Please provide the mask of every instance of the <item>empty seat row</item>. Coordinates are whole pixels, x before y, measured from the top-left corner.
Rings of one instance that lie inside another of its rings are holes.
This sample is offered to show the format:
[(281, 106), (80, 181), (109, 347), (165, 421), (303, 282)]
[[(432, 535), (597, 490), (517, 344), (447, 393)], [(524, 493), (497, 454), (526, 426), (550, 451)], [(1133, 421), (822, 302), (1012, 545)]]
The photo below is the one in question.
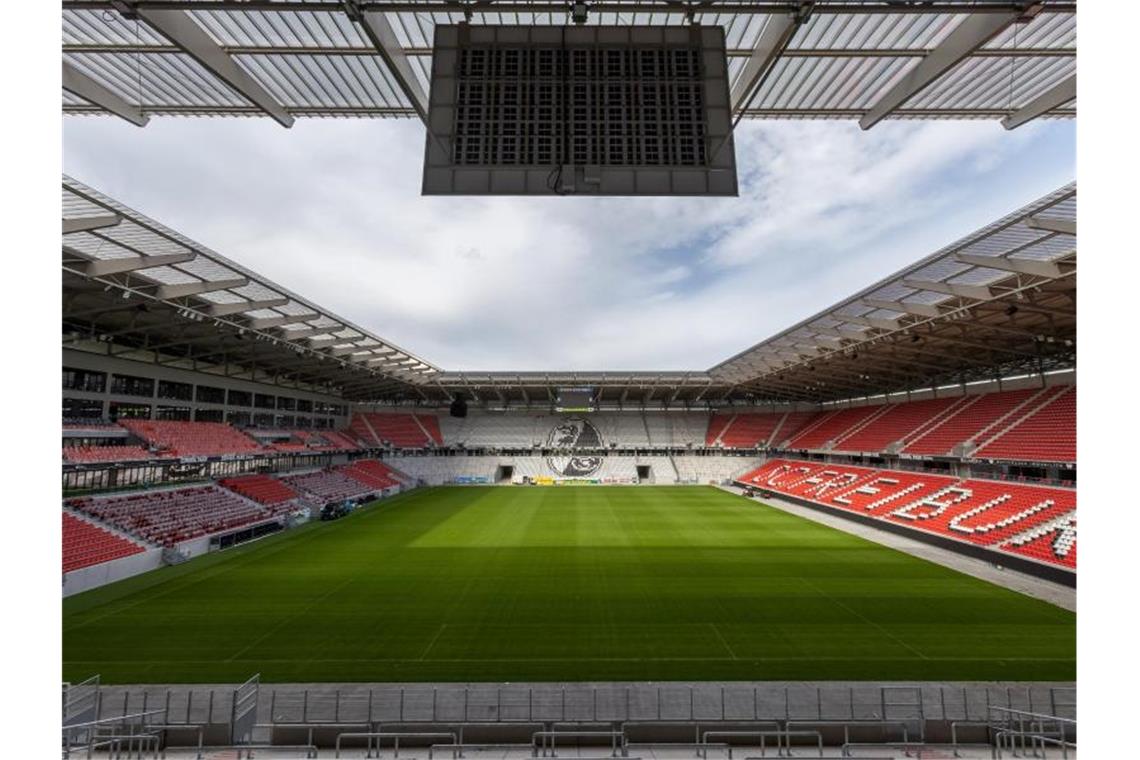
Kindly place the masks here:
[(64, 573), (144, 552), (145, 546), (118, 535), (110, 531), (67, 512), (62, 512), (62, 569)]
[(400, 448), (422, 448), (432, 444), (443, 444), (437, 416), (430, 414), (356, 412), (352, 417), (348, 430), (359, 440), (370, 446), (384, 446), (389, 445)]
[(294, 489), (314, 500), (322, 502), (341, 501), (358, 498), (375, 491), (376, 489), (336, 469), (327, 469), (298, 475), (285, 476), (280, 479)]
[(296, 491), (281, 481), (268, 475), (262, 474), (253, 474), (224, 479), (219, 481), (220, 485), (241, 495), (263, 504), (279, 504), (295, 499), (298, 495)]
[(153, 543), (169, 547), (180, 542), (265, 521), (292, 511), (296, 507), (290, 504), (255, 505), (222, 488), (207, 486), (144, 492), (114, 497), (87, 497), (66, 501), (67, 506)]
[(777, 449), (879, 453), (888, 451), (927, 456), (964, 456), (968, 458), (1038, 462), (1076, 462), (1076, 389), (1072, 385), (1046, 388), (1032, 388), (970, 396), (961, 396), (828, 410), (784, 413), (720, 412), (711, 415), (705, 438), (706, 445), (734, 448), (766, 447)]
[(146, 449), (139, 446), (121, 445), (75, 445), (77, 446), (63, 446), (63, 459), (68, 462), (75, 463), (94, 463), (124, 461), (141, 461), (155, 458), (155, 455)]
[(348, 476), (375, 490), (381, 490), (401, 485), (398, 477), (388, 466), (377, 460), (364, 459), (356, 461), (350, 464), (341, 466), (338, 470)]
[(975, 458), (1010, 460), (1076, 462), (1076, 389), (1065, 389), (973, 452)]
[[(1075, 553), (1069, 553), (1076, 540), (1075, 516), (1076, 494), (1073, 490), (976, 479), (964, 479), (933, 473), (888, 470), (792, 460), (774, 459), (739, 478), (737, 482), (839, 509), (1002, 551), (1009, 551), (1064, 566), (1075, 566)], [(1053, 554), (1041, 557), (1040, 545), (1033, 542), (1044, 527), (1049, 534), (1067, 531), (1065, 541), (1051, 545)], [(1071, 514), (1071, 524), (1058, 522)]]
[(230, 425), (223, 423), (133, 419), (120, 421), (134, 435), (144, 440), (157, 452), (179, 457), (213, 456), (260, 453), (264, 449), (256, 441)]

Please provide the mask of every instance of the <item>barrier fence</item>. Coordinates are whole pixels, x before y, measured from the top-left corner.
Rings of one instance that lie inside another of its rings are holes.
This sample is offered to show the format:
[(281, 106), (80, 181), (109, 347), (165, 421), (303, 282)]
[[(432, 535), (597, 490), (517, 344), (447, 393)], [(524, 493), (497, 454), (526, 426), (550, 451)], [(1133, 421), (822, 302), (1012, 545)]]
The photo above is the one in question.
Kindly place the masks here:
[(259, 723), (508, 723), (716, 722), (781, 720), (989, 721), (993, 707), (1076, 719), (1075, 687), (1067, 684), (843, 684), (765, 683), (761, 684), (499, 685), (355, 685), (256, 684), (253, 680), (242, 686), (101, 686), (94, 717), (107, 718), (161, 708), (169, 723), (214, 724), (231, 722), (235, 713), (235, 693), (247, 711), (255, 703)]
[(462, 758), (464, 749), (489, 741), (517, 742), (535, 757), (555, 757), (563, 742), (604, 744), (613, 756), (629, 757), (632, 749), (659, 746), (696, 749), (697, 756), (746, 745), (788, 754), (794, 745), (821, 748), (826, 742), (852, 750), (876, 746), (957, 747), (984, 742), (998, 755), (1044, 753), (1046, 748), (1066, 756), (1076, 746), (1075, 689), (1071, 684), (884, 684), (866, 683), (536, 684), (340, 685), (262, 684), (256, 675), (243, 684), (220, 686), (106, 686), (93, 679), (63, 688), (64, 753), (93, 749), (154, 751), (176, 736), (181, 746), (240, 746), (247, 750), (260, 746), (292, 744), (315, 753), (318, 746), (340, 746), (343, 738), (379, 755), (381, 743), (393, 749), (405, 743), (434, 747)]

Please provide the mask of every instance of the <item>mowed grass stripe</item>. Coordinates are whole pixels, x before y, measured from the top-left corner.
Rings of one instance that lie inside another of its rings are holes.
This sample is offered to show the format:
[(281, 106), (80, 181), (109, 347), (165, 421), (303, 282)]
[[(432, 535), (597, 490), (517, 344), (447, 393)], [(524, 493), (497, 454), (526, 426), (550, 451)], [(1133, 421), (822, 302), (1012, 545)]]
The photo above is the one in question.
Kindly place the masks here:
[(260, 672), (265, 681), (435, 681), (792, 679), (1069, 680), (1075, 679), (1075, 616), (1067, 611), (847, 534), (709, 487), (453, 488), (420, 490), (368, 508), (336, 523), (312, 526), (64, 600), (64, 677), (74, 681), (99, 672), (106, 682), (227, 682)]

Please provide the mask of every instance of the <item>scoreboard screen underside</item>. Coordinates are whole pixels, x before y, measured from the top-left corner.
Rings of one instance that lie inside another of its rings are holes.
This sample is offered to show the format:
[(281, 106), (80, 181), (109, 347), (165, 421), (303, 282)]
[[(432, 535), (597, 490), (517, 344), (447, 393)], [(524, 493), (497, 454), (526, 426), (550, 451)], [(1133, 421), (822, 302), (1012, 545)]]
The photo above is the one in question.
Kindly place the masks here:
[(443, 25), (436, 26), (423, 183), (423, 194), (694, 195), (738, 195), (724, 36), (722, 27), (556, 27)]

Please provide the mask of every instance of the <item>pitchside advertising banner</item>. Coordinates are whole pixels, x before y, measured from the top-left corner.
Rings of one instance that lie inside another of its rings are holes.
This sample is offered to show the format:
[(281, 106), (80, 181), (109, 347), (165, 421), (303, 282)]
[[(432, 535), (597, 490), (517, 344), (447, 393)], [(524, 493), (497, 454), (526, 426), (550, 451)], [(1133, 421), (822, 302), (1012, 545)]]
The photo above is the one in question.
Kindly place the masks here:
[(627, 485), (635, 485), (639, 482), (637, 477), (586, 478), (560, 478), (548, 476), (538, 476), (530, 480), (532, 485), (547, 486)]

